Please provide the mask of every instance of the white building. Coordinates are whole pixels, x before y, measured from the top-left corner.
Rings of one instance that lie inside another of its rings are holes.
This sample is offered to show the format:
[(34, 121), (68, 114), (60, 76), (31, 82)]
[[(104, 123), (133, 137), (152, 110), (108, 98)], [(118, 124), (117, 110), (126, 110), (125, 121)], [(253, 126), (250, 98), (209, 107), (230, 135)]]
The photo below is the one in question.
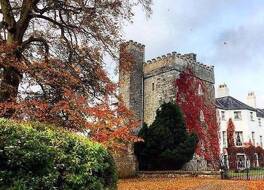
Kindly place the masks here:
[[(227, 132), (228, 120), (231, 118), (235, 126), (235, 134), (234, 141), (236, 147), (244, 146), (244, 142), (245, 143), (251, 142), (255, 147), (259, 146), (263, 148), (264, 128), (264, 109), (258, 109), (256, 106), (256, 97), (254, 92), (249, 93), (247, 97), (247, 103), (242, 102), (229, 95), (229, 90), (226, 84), (218, 86), (217, 93), (216, 103), (220, 124), (220, 149), (222, 154), (226, 155), (225, 148), (227, 148)], [(237, 155), (237, 159), (244, 161), (246, 159), (245, 155), (241, 154)]]

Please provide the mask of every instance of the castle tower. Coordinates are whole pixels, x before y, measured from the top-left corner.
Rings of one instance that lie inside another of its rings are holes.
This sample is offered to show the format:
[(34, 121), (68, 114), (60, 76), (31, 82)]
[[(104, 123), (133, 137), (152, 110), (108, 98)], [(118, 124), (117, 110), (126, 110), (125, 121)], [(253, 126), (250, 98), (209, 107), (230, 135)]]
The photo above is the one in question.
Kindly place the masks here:
[(121, 44), (120, 49), (120, 57), (119, 74), (120, 88), (120, 92), (127, 107), (135, 113), (136, 118), (143, 122), (143, 79), (144, 75), (143, 70), (143, 65), (145, 57), (145, 46), (136, 42), (131, 41)]

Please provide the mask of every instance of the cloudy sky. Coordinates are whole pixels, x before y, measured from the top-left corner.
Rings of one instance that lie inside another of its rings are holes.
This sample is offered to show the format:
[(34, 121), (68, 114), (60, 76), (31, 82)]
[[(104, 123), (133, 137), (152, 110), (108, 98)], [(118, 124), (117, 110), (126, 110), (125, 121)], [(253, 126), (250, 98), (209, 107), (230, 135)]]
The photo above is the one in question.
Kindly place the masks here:
[(137, 9), (133, 24), (127, 24), (124, 29), (124, 35), (127, 40), (132, 40), (140, 42), (146, 45), (146, 60), (174, 51), (181, 53), (186, 53), (193, 52), (197, 54), (197, 60), (205, 64), (214, 65), (215, 67), (216, 86), (222, 83), (226, 83), (230, 89), (230, 94), (240, 100), (245, 101), (248, 91), (255, 91), (257, 98), (257, 103), (259, 107), (264, 107), (264, 0), (154, 0), (153, 13), (150, 18), (146, 18), (144, 12), (139, 8)]

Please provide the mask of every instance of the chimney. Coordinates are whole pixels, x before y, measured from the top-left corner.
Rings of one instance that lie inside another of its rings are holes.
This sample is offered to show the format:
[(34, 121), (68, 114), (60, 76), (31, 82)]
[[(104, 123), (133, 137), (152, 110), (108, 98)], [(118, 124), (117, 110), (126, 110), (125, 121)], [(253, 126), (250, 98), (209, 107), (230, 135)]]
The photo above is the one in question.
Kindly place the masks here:
[(255, 108), (256, 108), (256, 97), (255, 92), (249, 92), (247, 98), (247, 104), (252, 107)]
[(219, 86), (217, 90), (217, 97), (219, 98), (229, 96), (229, 89), (226, 84), (223, 84), (219, 85)]

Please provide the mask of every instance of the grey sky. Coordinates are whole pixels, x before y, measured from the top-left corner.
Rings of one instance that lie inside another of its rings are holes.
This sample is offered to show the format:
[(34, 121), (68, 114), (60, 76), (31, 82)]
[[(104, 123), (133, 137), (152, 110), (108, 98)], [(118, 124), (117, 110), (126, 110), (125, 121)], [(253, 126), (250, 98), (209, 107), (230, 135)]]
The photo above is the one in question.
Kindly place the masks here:
[(264, 46), (264, 0), (164, 0), (154, 0), (153, 11), (151, 18), (147, 19), (139, 7), (136, 11), (136, 15), (133, 24), (127, 24), (124, 29), (124, 35), (126, 39), (140, 42), (146, 45), (146, 59), (150, 59), (154, 57), (174, 51), (185, 53), (193, 52), (197, 54), (197, 59), (205, 64), (215, 65), (216, 84), (225, 83), (229, 86), (232, 96), (244, 101), (248, 91), (255, 91), (257, 95), (257, 103), (259, 107), (264, 107)]

